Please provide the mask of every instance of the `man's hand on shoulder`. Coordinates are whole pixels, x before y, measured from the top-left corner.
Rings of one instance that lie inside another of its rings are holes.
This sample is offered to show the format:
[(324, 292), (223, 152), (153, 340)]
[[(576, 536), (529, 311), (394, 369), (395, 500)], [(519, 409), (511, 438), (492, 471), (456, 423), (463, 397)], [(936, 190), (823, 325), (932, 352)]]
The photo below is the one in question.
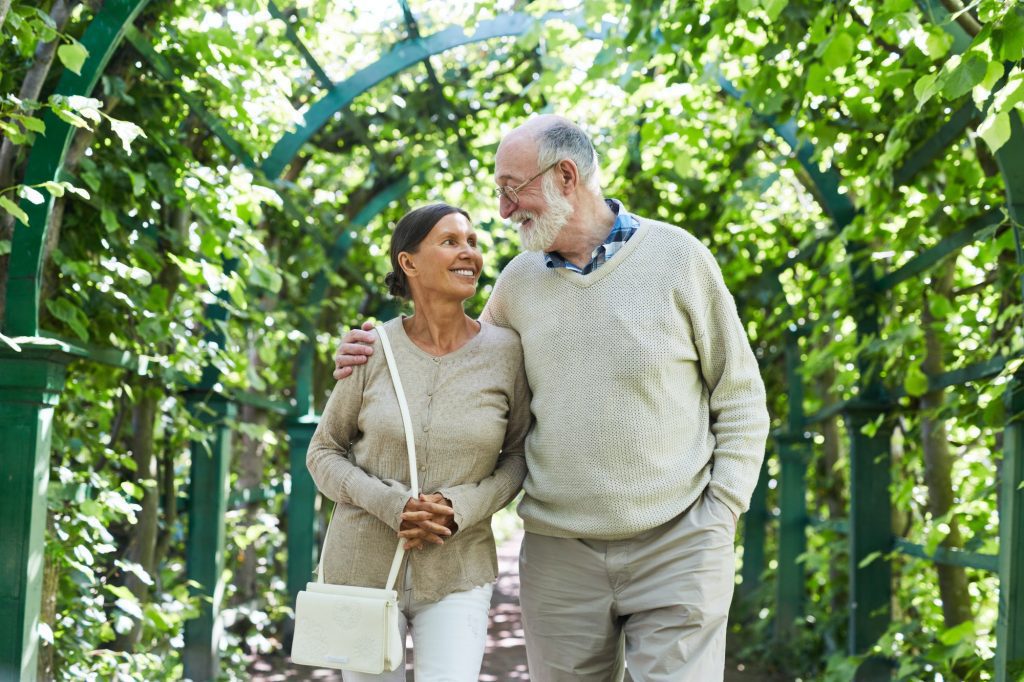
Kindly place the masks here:
[(368, 356), (372, 355), (374, 351), (372, 344), (376, 341), (376, 336), (373, 332), (374, 326), (372, 322), (364, 322), (360, 329), (353, 329), (346, 333), (336, 351), (334, 359), (336, 368), (333, 375), (336, 380), (341, 380), (351, 375), (355, 365), (364, 364), (368, 361)]

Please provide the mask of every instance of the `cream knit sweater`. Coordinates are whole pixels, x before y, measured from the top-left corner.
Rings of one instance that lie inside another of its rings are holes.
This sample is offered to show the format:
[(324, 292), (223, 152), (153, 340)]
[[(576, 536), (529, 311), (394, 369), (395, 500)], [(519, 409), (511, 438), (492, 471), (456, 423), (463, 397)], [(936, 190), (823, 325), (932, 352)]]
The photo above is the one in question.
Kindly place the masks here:
[(588, 275), (546, 267), (541, 253), (521, 253), (503, 270), (481, 318), (516, 330), (521, 337), (535, 420), (526, 442), (527, 477), (519, 510), (527, 531), (551, 536), (613, 540), (633, 536), (670, 520), (691, 505), (710, 484), (716, 497), (738, 514), (745, 510), (759, 475), (769, 424), (764, 386), (742, 324), (714, 257), (701, 242), (681, 228), (641, 218), (638, 230), (612, 259)]

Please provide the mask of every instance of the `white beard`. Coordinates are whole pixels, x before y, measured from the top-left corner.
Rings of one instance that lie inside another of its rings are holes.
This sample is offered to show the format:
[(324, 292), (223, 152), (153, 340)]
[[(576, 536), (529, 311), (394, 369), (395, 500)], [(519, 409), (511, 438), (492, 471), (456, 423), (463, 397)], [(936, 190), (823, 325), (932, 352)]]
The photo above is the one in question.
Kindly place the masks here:
[[(523, 210), (517, 211), (510, 216), (511, 220), (517, 223), (522, 247), (525, 251), (548, 251), (574, 211), (570, 201), (558, 193), (551, 175), (546, 175), (542, 181), (542, 193), (548, 208), (541, 214)], [(521, 224), (526, 220), (531, 220), (532, 224), (525, 230)]]

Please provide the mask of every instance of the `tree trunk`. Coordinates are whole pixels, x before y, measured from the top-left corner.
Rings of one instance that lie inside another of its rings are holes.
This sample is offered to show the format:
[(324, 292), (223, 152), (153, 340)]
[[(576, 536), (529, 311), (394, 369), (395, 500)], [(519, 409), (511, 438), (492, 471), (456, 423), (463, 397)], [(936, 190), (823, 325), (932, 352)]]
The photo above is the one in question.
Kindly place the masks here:
[(5, 20), (7, 14), (10, 8), (11, 4), (11, 0), (0, 0), (0, 30), (3, 27)]
[[(239, 444), (240, 450), (237, 454), (238, 469), (237, 490), (257, 488), (261, 485), (264, 465), (265, 447), (263, 442), (243, 433)], [(235, 575), (236, 594), (234, 599), (239, 603), (252, 599), (257, 593), (257, 579), (258, 557), (255, 548), (250, 545), (244, 550)], [(239, 421), (252, 424), (261, 424), (267, 422), (264, 411), (249, 405), (241, 405), (239, 411)], [(251, 505), (245, 511), (245, 524), (249, 525), (255, 522), (258, 505)], [(256, 367), (259, 363), (259, 359), (254, 349), (249, 352), (249, 361)]]
[[(57, 600), (60, 574), (58, 565), (47, 551), (45, 558), (45, 563), (43, 577), (40, 622), (53, 628), (56, 620)], [(40, 681), (47, 682), (55, 679), (54, 660), (54, 646), (44, 642), (40, 642), (37, 665), (37, 676)], [(56, 537), (56, 524), (53, 512), (47, 511), (47, 537), (52, 538)]]
[[(60, 41), (59, 39), (37, 45), (32, 65), (24, 77), (18, 96), (23, 100), (39, 100), (42, 89), (51, 67)], [(0, 189), (13, 186), (16, 175), (15, 170), (18, 147), (12, 143), (10, 139), (0, 137)], [(70, 17), (71, 10), (75, 4), (74, 0), (56, 0), (50, 13), (59, 31), (63, 31)], [(6, 304), (6, 294), (10, 255), (2, 255), (0, 259), (0, 322), (4, 319)], [(12, 239), (15, 221), (14, 217), (5, 212), (0, 215), (0, 240)], [(0, 0), (0, 26), (10, 6), (10, 0)]]
[[(836, 466), (842, 455), (842, 441), (837, 418), (833, 417), (823, 421), (820, 425), (823, 441), (821, 449), (821, 455), (814, 460), (814, 473), (816, 480), (816, 497), (818, 501), (819, 515), (826, 509), (829, 520), (843, 519), (846, 515), (845, 495), (846, 485), (842, 469)], [(828, 575), (829, 593), (829, 601), (832, 613), (842, 613), (848, 606), (848, 595), (843, 577), (844, 567), (842, 561), (829, 561)], [(823, 398), (822, 408), (827, 407), (835, 401), (831, 399), (835, 378), (835, 370), (830, 367), (815, 378), (816, 393)], [(838, 640), (832, 632), (832, 638)]]
[[(954, 507), (954, 494), (951, 476), (952, 458), (949, 448), (947, 428), (942, 413), (945, 389), (939, 389), (925, 394), (920, 398), (922, 447), (924, 459), (924, 476), (928, 491), (928, 509), (934, 519), (947, 514)], [(962, 567), (936, 564), (944, 621), (947, 628), (972, 619), (970, 595), (968, 591), (966, 571)], [(935, 318), (931, 312), (926, 293), (923, 300), (922, 316), (927, 352), (921, 369), (928, 375), (940, 374), (945, 371), (945, 360), (940, 328), (944, 320)], [(952, 290), (956, 264), (955, 259), (949, 258), (941, 264), (933, 280), (932, 290), (936, 296), (948, 297)], [(954, 514), (949, 520), (949, 532), (941, 544), (944, 548), (961, 549), (963, 542), (957, 518)]]
[[(18, 96), (21, 100), (39, 100), (42, 88), (48, 75), (60, 44), (59, 38), (49, 42), (41, 43), (36, 47), (32, 65), (24, 77)], [(14, 159), (18, 146), (13, 144), (10, 139), (5, 138), (0, 146), (0, 188), (6, 188), (12, 184)], [(58, 31), (63, 31), (69, 19), (74, 2), (63, 0), (55, 0), (50, 15), (56, 25)]]
[[(173, 530), (177, 515), (177, 493), (174, 464), (175, 451), (165, 439), (159, 464), (160, 496), (163, 515), (163, 529), (160, 533), (154, 553), (154, 561), (158, 566), (163, 562), (173, 538)], [(166, 214), (167, 234), (158, 240), (158, 249), (162, 252), (167, 253), (172, 251), (174, 242), (184, 238), (192, 213), (186, 208), (178, 206), (172, 209)], [(168, 261), (156, 278), (156, 282), (169, 292), (169, 301), (173, 300), (180, 284), (181, 272), (173, 262)]]
[[(154, 560), (158, 526), (159, 502), (156, 459), (154, 455), (154, 430), (159, 393), (157, 381), (143, 377), (137, 390), (138, 400), (133, 409), (131, 445), (132, 456), (136, 466), (135, 481), (143, 490), (141, 509), (137, 514), (137, 522), (130, 530), (130, 539), (123, 558), (127, 562), (137, 564), (152, 577), (156, 567)], [(131, 571), (123, 574), (123, 583), (143, 605), (149, 601), (150, 586)], [(135, 622), (129, 631), (118, 635), (113, 646), (115, 650), (132, 651), (141, 633), (141, 623)]]

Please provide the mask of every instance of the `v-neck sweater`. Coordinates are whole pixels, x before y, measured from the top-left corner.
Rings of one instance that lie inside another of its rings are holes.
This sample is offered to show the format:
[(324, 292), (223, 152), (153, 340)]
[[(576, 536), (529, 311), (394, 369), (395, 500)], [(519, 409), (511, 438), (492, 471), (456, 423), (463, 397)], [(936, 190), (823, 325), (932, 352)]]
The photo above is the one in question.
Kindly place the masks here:
[(482, 319), (514, 329), (521, 337), (535, 423), (526, 440), (527, 475), (519, 511), (527, 531), (550, 536), (610, 540), (628, 538), (662, 524), (686, 510), (707, 487), (737, 515), (746, 510), (760, 471), (769, 425), (764, 386), (742, 323), (714, 256), (700, 241), (681, 228), (640, 217), (637, 231), (611, 260), (585, 275), (562, 268), (548, 269), (540, 252), (521, 253), (506, 266), (494, 287)]
[[(518, 336), (512, 331), (482, 322), (478, 334), (453, 352), (436, 358), (416, 345), (406, 333), (400, 317), (385, 323), (410, 411), (416, 448), (419, 489), (426, 494), (438, 492), (452, 502), (457, 530), (442, 546), (432, 545), (410, 553), (413, 597), (432, 602), (454, 592), (493, 582), (497, 575), (497, 558), (489, 518), (511, 501), (519, 491), (525, 474), (524, 439), (530, 424), (529, 397)], [(383, 587), (397, 544), (402, 511), (409, 498), (410, 482), (406, 437), (395, 391), (383, 352), (377, 352), (346, 381), (336, 383), (307, 451), (307, 466), (321, 492), (337, 503), (323, 551), (326, 583)]]

